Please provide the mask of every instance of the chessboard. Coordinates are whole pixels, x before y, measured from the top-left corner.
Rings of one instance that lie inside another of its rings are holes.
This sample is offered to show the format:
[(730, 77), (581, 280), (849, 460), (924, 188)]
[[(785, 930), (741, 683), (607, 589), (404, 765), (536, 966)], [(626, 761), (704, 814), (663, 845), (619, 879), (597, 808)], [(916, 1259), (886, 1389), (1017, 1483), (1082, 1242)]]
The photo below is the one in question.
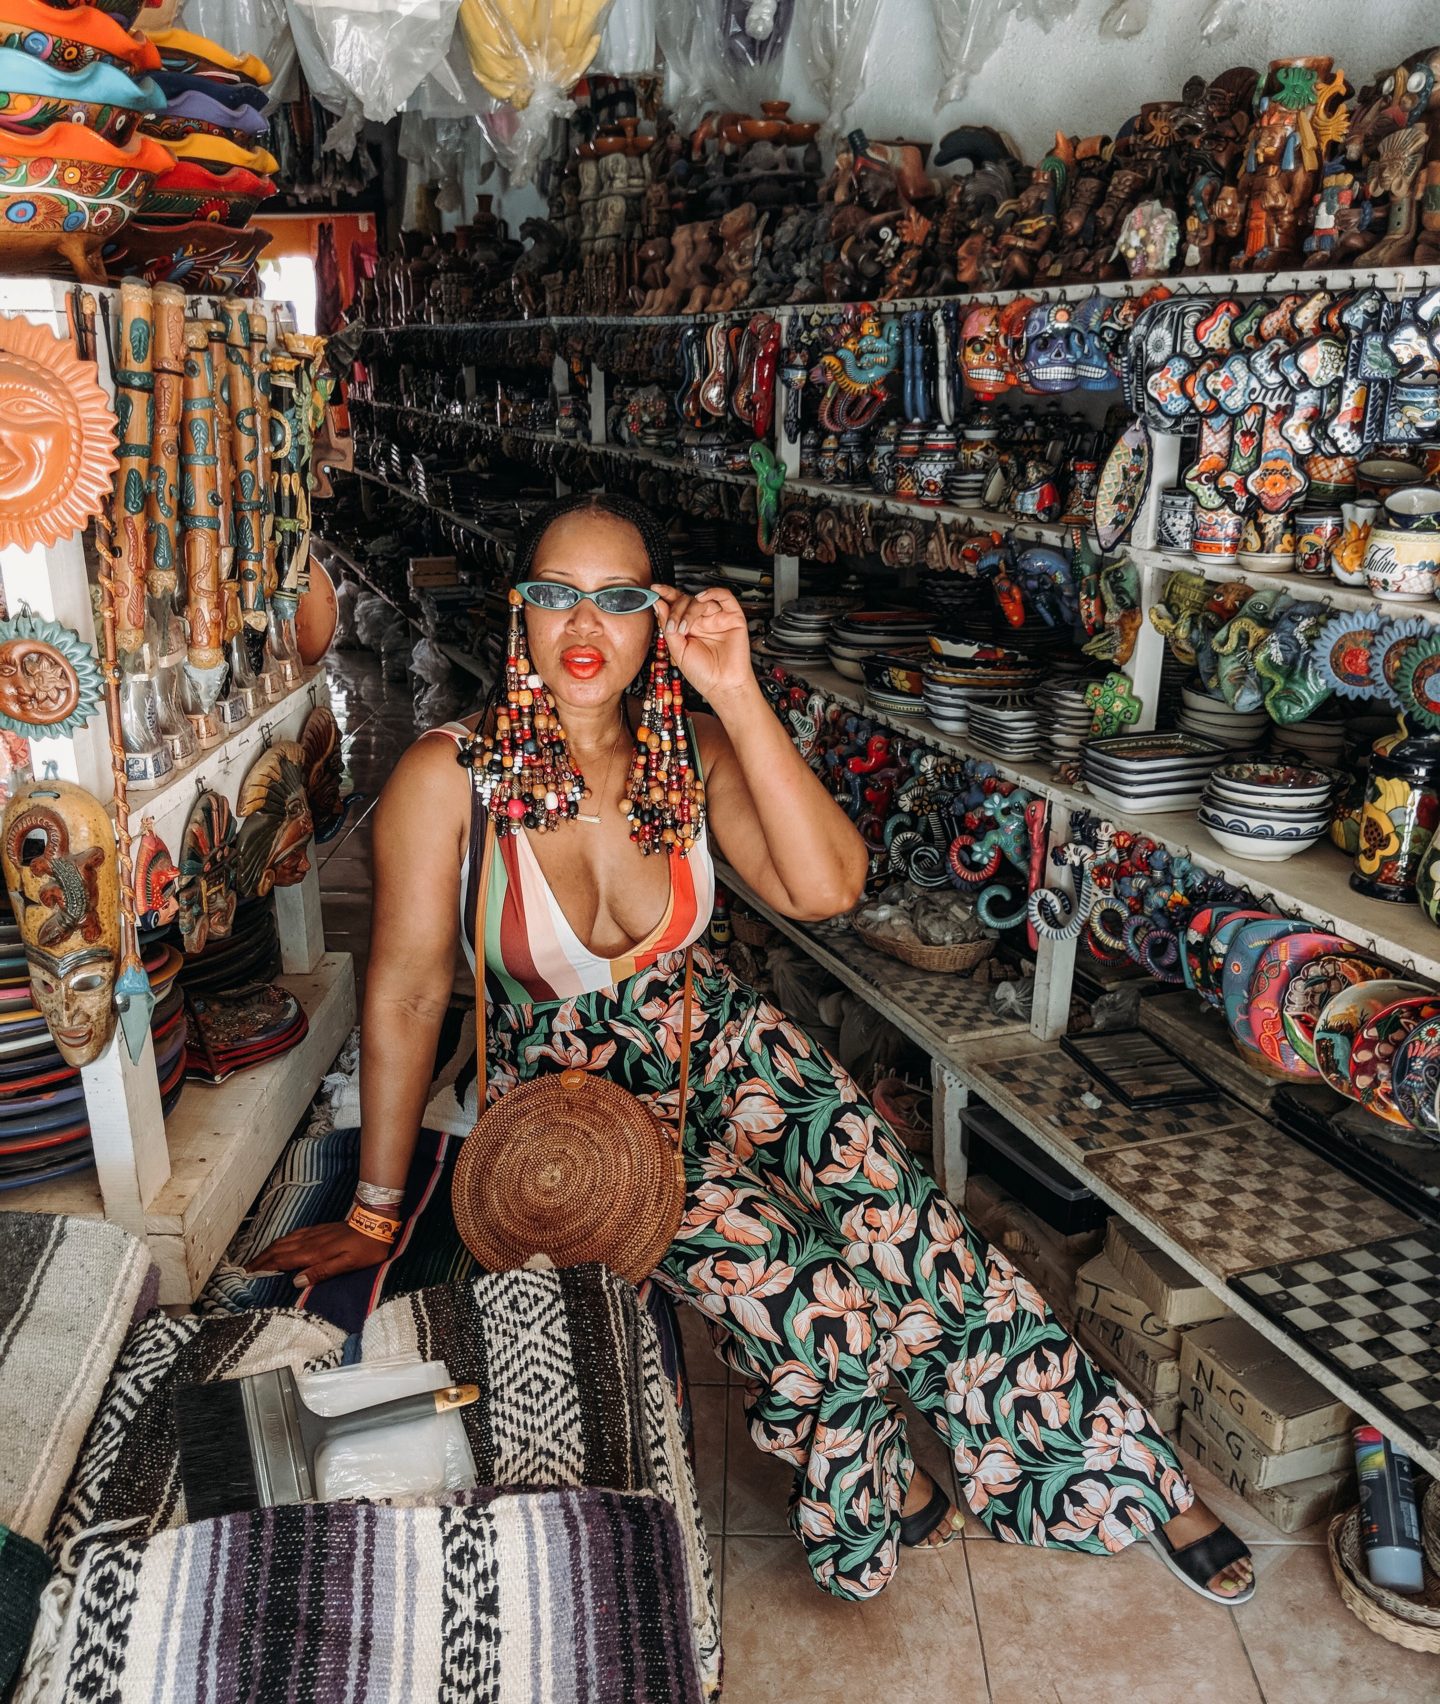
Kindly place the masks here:
[(1414, 1234), (1383, 1239), (1294, 1262), (1282, 1262), (1234, 1279), (1233, 1287), (1298, 1342), (1431, 1448), (1440, 1447), (1440, 1232), (1418, 1229)]

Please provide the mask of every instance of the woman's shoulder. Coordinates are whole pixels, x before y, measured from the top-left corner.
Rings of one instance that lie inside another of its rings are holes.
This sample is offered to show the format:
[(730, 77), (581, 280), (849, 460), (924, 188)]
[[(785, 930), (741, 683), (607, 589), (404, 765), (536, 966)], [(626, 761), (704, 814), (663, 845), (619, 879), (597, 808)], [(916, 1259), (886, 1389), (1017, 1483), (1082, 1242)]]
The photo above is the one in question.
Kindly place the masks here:
[(386, 791), (417, 802), (423, 798), (433, 803), (440, 794), (460, 806), (469, 792), (468, 770), (459, 760), (479, 718), (478, 714), (464, 722), (447, 723), (424, 732), (405, 750), (390, 777)]

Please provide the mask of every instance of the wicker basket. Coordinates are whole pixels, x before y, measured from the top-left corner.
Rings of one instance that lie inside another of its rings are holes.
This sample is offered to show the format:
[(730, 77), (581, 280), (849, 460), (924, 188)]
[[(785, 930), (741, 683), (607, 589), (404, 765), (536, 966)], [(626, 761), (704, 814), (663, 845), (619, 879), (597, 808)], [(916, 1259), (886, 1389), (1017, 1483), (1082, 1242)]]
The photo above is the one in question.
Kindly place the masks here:
[(1440, 1577), (1440, 1480), (1432, 1480), (1425, 1491), (1421, 1506), (1421, 1528), (1422, 1544), (1428, 1564), (1436, 1575)]
[(759, 916), (736, 909), (732, 911), (730, 920), (734, 939), (753, 950), (764, 948), (775, 938), (777, 932), (769, 922)]
[(882, 934), (871, 932), (858, 923), (852, 923), (853, 932), (867, 947), (919, 969), (936, 972), (954, 972), (970, 970), (992, 957), (997, 943), (989, 938), (947, 946), (933, 946), (900, 942)]
[(1367, 1575), (1361, 1550), (1359, 1511), (1357, 1507), (1332, 1519), (1328, 1531), (1328, 1549), (1331, 1568), (1346, 1607), (1367, 1627), (1392, 1643), (1425, 1654), (1440, 1654), (1440, 1577), (1429, 1574), (1424, 1592), (1413, 1596), (1397, 1594), (1373, 1584)]

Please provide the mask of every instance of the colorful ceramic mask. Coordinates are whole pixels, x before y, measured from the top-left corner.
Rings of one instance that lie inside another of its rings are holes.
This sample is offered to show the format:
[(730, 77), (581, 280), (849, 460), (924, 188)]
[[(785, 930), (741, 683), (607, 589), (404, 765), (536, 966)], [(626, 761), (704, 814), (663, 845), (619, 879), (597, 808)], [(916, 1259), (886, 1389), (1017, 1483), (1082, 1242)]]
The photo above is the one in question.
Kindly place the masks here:
[(181, 844), (180, 875), (176, 888), (179, 925), (185, 950), (191, 954), (201, 952), (208, 942), (229, 936), (237, 904), (233, 866), (236, 826), (228, 803), (221, 795), (203, 791), (192, 807)]
[(1076, 388), (1079, 382), (1078, 359), (1084, 342), (1075, 324), (1075, 310), (1064, 301), (1038, 304), (1030, 310), (1025, 322), (1022, 382), (1027, 389), (1043, 393), (1062, 393)]
[(97, 383), (93, 363), (81, 362), (67, 342), (45, 327), (17, 317), (0, 317), (0, 445), (0, 546), (49, 546), (76, 533), (105, 506), (118, 464), (115, 453), (115, 420), (108, 400)]
[(100, 703), (101, 679), (92, 651), (72, 630), (23, 612), (12, 620), (0, 621), (0, 726), (29, 738), (70, 735), (87, 723)]
[(966, 382), (981, 400), (990, 400), (1016, 383), (1009, 351), (1001, 334), (999, 309), (991, 304), (970, 308), (962, 325), (961, 342), (961, 362)]
[(105, 807), (82, 787), (63, 781), (30, 781), (16, 790), (0, 824), (0, 853), (11, 904), (21, 929), (34, 999), (64, 1060), (76, 1066), (92, 1063), (107, 1047), (115, 1025), (114, 995), (120, 950), (119, 883), (112, 825)]
[(1119, 385), (1119, 374), (1112, 362), (1112, 345), (1105, 331), (1111, 304), (1107, 298), (1096, 294), (1081, 303), (1074, 310), (1075, 359), (1078, 387), (1087, 391), (1108, 391)]
[(314, 833), (314, 823), (304, 781), (305, 752), (299, 743), (280, 741), (262, 753), (247, 775), (241, 789), (238, 808), (242, 818), (234, 861), (236, 887), (241, 898), (266, 897), (274, 887), (294, 885), (303, 879), (310, 867), (306, 852)]
[(181, 873), (154, 828), (153, 819), (142, 819), (142, 833), (134, 852), (134, 883), (138, 927), (146, 932), (166, 928), (178, 916), (179, 904), (175, 889)]

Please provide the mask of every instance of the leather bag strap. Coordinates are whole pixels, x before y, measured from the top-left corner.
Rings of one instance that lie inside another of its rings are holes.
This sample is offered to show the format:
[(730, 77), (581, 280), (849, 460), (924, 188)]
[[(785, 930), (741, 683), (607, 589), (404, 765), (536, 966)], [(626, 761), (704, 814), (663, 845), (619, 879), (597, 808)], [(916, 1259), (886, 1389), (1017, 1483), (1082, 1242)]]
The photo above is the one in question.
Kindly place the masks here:
[[(476, 984), (477, 1083), (477, 1119), (485, 1116), (488, 1097), (488, 1040), (485, 979), (485, 949), (487, 902), (492, 876), (492, 860), (499, 855), (499, 840), (493, 823), (487, 819), (484, 831), (479, 890), (475, 910), (475, 940), (473, 944)], [(693, 947), (686, 947), (680, 1047), (679, 1103), (676, 1131), (676, 1150), (683, 1150), (688, 1102), (693, 1019)], [(478, 789), (472, 786), (472, 810), (480, 811), (482, 806)]]

